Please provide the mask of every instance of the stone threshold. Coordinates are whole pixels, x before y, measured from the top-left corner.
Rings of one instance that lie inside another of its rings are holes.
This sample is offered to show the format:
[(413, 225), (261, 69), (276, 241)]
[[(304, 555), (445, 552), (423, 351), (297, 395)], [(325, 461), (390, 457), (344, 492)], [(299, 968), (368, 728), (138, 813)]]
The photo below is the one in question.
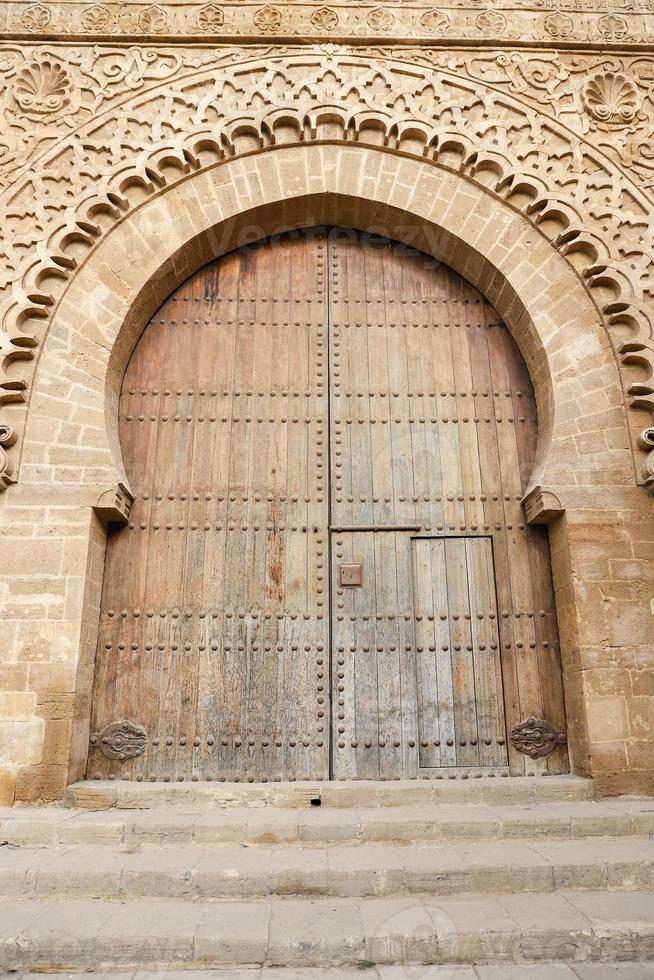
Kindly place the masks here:
[(335, 808), (413, 806), (445, 804), (509, 804), (588, 800), (595, 798), (592, 780), (570, 775), (501, 778), (488, 776), (465, 780), (432, 780), (296, 782), (252, 783), (186, 781), (182, 782), (143, 782), (123, 780), (103, 780), (81, 781), (67, 786), (63, 801), (64, 806), (84, 809), (141, 808), (145, 809), (164, 806), (275, 807), (286, 809), (321, 807)]

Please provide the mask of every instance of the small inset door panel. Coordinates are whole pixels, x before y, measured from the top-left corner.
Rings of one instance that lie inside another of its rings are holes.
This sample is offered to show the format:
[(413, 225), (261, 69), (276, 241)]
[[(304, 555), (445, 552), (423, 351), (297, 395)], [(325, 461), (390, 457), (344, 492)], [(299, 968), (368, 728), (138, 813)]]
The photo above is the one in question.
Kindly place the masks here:
[[(333, 536), (333, 753), (335, 778), (412, 778), (429, 769), (477, 767), (498, 768), (508, 765), (491, 538), (482, 537), (431, 538), (381, 529), (374, 531), (336, 531)], [(361, 565), (361, 586), (353, 588), (342, 583), (341, 565)]]
[(506, 740), (494, 572), (491, 539), (487, 537), (460, 537), (456, 538), (412, 538), (413, 586), (418, 704), (419, 767), (479, 766), (486, 767), (504, 766), (508, 763)]

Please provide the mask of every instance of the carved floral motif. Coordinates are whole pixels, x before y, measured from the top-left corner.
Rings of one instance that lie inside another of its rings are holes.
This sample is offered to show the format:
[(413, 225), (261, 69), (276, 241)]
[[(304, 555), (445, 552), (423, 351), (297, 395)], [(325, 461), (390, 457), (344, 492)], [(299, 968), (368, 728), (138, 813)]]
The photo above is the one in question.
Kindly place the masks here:
[(14, 97), (20, 108), (30, 113), (45, 114), (56, 112), (62, 108), (69, 99), (71, 87), (71, 78), (62, 63), (52, 58), (43, 58), (30, 64), (19, 73), (14, 86)]
[(145, 33), (160, 33), (164, 31), (167, 25), (168, 19), (167, 11), (157, 5), (153, 5), (140, 12), (138, 19), (140, 29)]
[(103, 30), (109, 24), (111, 17), (110, 11), (104, 6), (100, 4), (95, 4), (82, 12), (81, 17), (81, 23), (84, 29), (91, 32)]
[(558, 732), (547, 720), (530, 717), (516, 726), (512, 731), (510, 740), (516, 749), (534, 759), (547, 756), (559, 745), (566, 742), (566, 733)]
[(332, 31), (338, 26), (339, 22), (338, 14), (333, 9), (326, 7), (322, 7), (311, 14), (311, 22), (314, 27), (319, 30)]
[(224, 24), (224, 16), (223, 9), (215, 4), (211, 3), (200, 9), (197, 18), (199, 28), (206, 33), (214, 33)]
[(436, 9), (431, 9), (422, 14), (420, 21), (423, 28), (435, 34), (441, 34), (446, 31), (450, 24), (450, 19), (445, 13)]
[(50, 22), (51, 18), (51, 13), (49, 9), (42, 4), (38, 3), (26, 7), (21, 16), (21, 20), (23, 24), (28, 30), (35, 31), (43, 30)]
[(596, 74), (587, 80), (583, 88), (583, 98), (586, 109), (599, 122), (623, 125), (631, 123), (635, 118), (641, 103), (639, 92), (633, 80), (623, 74), (610, 71)]
[(278, 31), (282, 22), (282, 14), (278, 8), (267, 5), (258, 9), (254, 15), (254, 22), (257, 28), (262, 31), (268, 33), (274, 33)]
[(373, 30), (386, 32), (391, 30), (395, 23), (395, 19), (392, 13), (386, 8), (378, 7), (370, 11), (367, 17), (367, 22)]
[(476, 17), (475, 24), (482, 34), (489, 36), (499, 36), (505, 31), (507, 24), (506, 18), (502, 13), (492, 10), (488, 10), (481, 13)]
[(574, 25), (572, 18), (563, 12), (558, 11), (548, 15), (544, 21), (544, 25), (545, 29), (550, 36), (556, 39), (561, 38), (568, 38), (573, 33)]
[(100, 733), (94, 733), (90, 739), (91, 745), (99, 749), (107, 758), (123, 762), (141, 755), (145, 751), (147, 738), (145, 729), (129, 721), (125, 720), (107, 725)]
[(598, 22), (598, 28), (601, 35), (608, 40), (622, 40), (628, 35), (629, 31), (626, 20), (622, 17), (614, 15), (605, 15), (600, 18)]

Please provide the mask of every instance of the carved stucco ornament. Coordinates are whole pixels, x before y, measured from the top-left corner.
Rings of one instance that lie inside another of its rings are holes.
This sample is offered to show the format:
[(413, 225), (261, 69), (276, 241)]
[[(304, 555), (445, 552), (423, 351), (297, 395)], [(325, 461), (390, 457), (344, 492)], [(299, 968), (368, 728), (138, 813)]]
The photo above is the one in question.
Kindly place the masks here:
[(620, 16), (610, 14), (601, 17), (598, 22), (598, 28), (601, 36), (607, 40), (622, 40), (626, 38), (629, 32), (628, 24), (624, 18)]
[(367, 22), (372, 29), (378, 31), (390, 31), (393, 27), (395, 23), (395, 19), (393, 15), (389, 10), (380, 7), (376, 7), (367, 15)]
[(479, 31), (486, 36), (497, 36), (501, 34), (505, 31), (507, 24), (506, 18), (503, 14), (493, 10), (486, 10), (478, 15), (475, 21), (475, 24)]
[(432, 33), (437, 34), (441, 34), (445, 32), (450, 25), (450, 21), (449, 16), (442, 11), (431, 9), (422, 14), (420, 21), (422, 27)]
[(279, 9), (268, 5), (258, 9), (255, 13), (253, 19), (255, 26), (260, 30), (267, 33), (274, 33), (279, 30), (282, 20), (282, 15)]
[(223, 9), (215, 4), (211, 3), (199, 10), (197, 18), (199, 28), (206, 33), (216, 32), (224, 23), (224, 16)]
[(637, 439), (637, 445), (648, 453), (641, 475), (642, 482), (649, 488), (654, 488), (654, 426), (649, 426), (640, 433)]
[(573, 33), (574, 25), (572, 18), (561, 11), (558, 11), (548, 15), (545, 19), (544, 24), (545, 29), (550, 36), (554, 38), (567, 38)]
[(32, 4), (25, 8), (21, 16), (21, 21), (25, 28), (32, 31), (38, 31), (42, 30), (50, 23), (51, 17), (51, 11), (44, 5), (39, 3), (37, 4)]
[(124, 720), (109, 724), (101, 732), (92, 734), (90, 740), (91, 745), (101, 751), (107, 758), (123, 762), (143, 754), (146, 747), (146, 732), (144, 728), (129, 721)]
[(138, 23), (141, 30), (145, 33), (159, 33), (163, 32), (167, 25), (168, 19), (168, 14), (164, 9), (156, 5), (153, 5), (140, 12), (138, 19)]
[(0, 424), (0, 490), (4, 490), (14, 481), (12, 477), (13, 468), (5, 450), (15, 443), (16, 439), (16, 434), (8, 424)]
[(628, 125), (635, 119), (641, 104), (640, 93), (634, 81), (624, 74), (606, 71), (594, 75), (587, 80), (581, 92), (586, 109), (597, 122), (615, 125)]
[(516, 725), (511, 733), (510, 740), (513, 746), (519, 751), (534, 759), (547, 756), (559, 745), (567, 742), (565, 733), (557, 731), (547, 720), (531, 717)]
[(339, 17), (335, 10), (327, 7), (322, 7), (312, 13), (311, 20), (312, 25), (317, 29), (328, 31), (334, 30), (339, 25)]
[(13, 90), (14, 99), (23, 111), (30, 114), (47, 115), (58, 112), (69, 102), (72, 85), (72, 80), (65, 66), (55, 58), (45, 56), (28, 64), (18, 75)]
[(99, 31), (107, 27), (111, 18), (111, 14), (108, 8), (100, 4), (96, 4), (84, 10), (81, 16), (81, 23), (84, 29), (88, 31)]

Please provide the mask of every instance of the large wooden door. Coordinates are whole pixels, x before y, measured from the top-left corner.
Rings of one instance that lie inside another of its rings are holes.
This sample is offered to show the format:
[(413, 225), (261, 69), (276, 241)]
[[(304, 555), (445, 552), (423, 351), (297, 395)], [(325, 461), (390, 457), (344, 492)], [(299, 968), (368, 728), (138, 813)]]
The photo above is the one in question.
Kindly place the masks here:
[[(141, 778), (285, 778), (328, 777), (329, 765), (328, 646), (327, 333), (324, 239), (305, 235), (233, 253), (201, 270), (171, 296), (145, 330), (127, 368), (120, 405), (120, 428), (125, 464), (135, 495), (129, 526), (111, 536), (107, 560), (96, 671), (89, 772)], [(106, 727), (125, 720), (146, 734), (115, 731)], [(118, 737), (118, 759), (110, 748)]]
[(129, 526), (112, 531), (108, 545), (93, 700), (88, 776), (151, 779), (415, 778), (567, 769), (564, 745), (534, 759), (510, 733), (529, 718), (546, 721), (557, 734), (565, 728), (556, 622), (545, 529), (526, 526), (521, 502), (535, 452), (536, 420), (531, 384), (517, 347), (489, 304), (459, 276), (418, 252), (349, 230), (298, 232), (230, 254), (200, 270), (174, 293), (148, 325), (128, 365), (120, 402), (120, 435), (127, 472), (135, 495)]

